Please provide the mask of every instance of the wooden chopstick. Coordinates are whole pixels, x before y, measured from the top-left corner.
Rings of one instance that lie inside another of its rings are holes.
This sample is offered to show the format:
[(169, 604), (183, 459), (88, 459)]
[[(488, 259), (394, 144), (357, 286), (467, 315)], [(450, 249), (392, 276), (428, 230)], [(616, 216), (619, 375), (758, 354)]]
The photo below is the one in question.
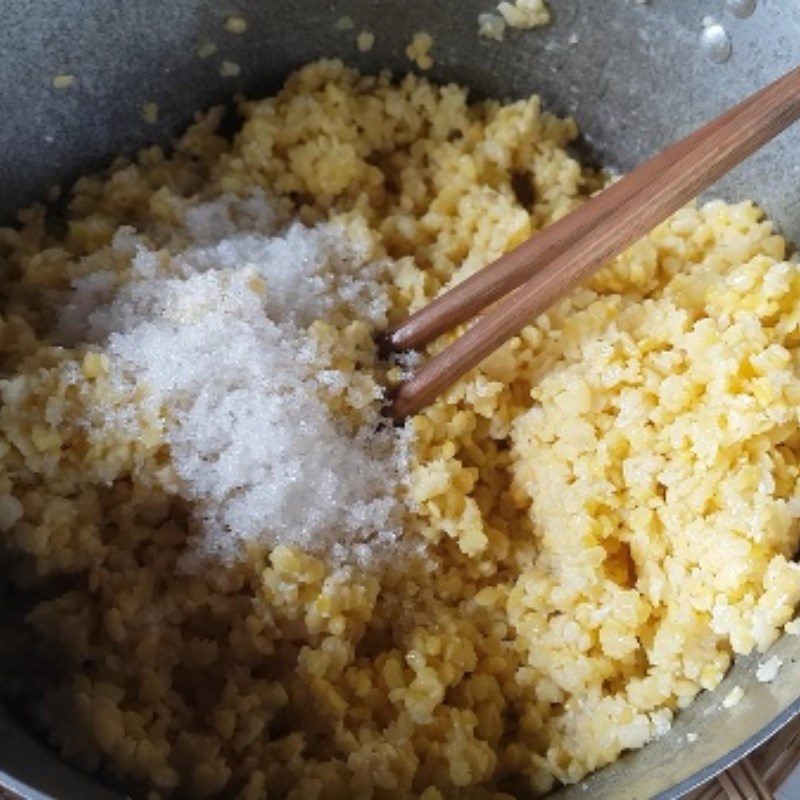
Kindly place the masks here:
[(419, 345), (465, 320), (512, 289), (516, 290), (485, 313), (458, 340), (432, 358), (395, 392), (390, 411), (398, 420), (418, 411), (574, 286), (642, 236), (800, 117), (800, 67), (795, 69), (651, 159), (577, 209), (436, 300), (388, 335), (388, 344), (396, 350)]
[(464, 322), (495, 301), (519, 286), (585, 235), (589, 234), (614, 209), (631, 199), (632, 195), (650, 186), (653, 173), (668, 167), (690, 147), (707, 136), (710, 127), (723, 125), (758, 97), (760, 93), (749, 97), (740, 104), (656, 155), (623, 179), (610, 185), (569, 214), (551, 224), (515, 248), (433, 300), (383, 336), (391, 350), (402, 351), (421, 347), (457, 325)]

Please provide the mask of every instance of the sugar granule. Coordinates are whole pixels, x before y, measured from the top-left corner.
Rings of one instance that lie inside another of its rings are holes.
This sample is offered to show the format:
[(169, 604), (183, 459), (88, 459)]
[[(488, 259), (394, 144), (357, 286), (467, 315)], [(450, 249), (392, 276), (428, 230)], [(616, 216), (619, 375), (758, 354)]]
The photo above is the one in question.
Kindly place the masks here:
[[(374, 326), (386, 324), (385, 263), (368, 261), (368, 245), (333, 223), (310, 228), (295, 222), (276, 232), (277, 217), (266, 201), (258, 196), (240, 200), (227, 197), (193, 208), (184, 221), (192, 245), (169, 256), (153, 252), (129, 228), (118, 235), (113, 247), (131, 255), (131, 279), (119, 287), (110, 273), (97, 273), (76, 283), (58, 329), (65, 340), (84, 340), (101, 346), (116, 366), (115, 383), (121, 395), (144, 389), (146, 412), (166, 418), (171, 459), (178, 480), (177, 491), (192, 503), (202, 528), (201, 554), (235, 559), (246, 542), (265, 545), (292, 544), (331, 555), (339, 561), (364, 563), (395, 542), (401, 526), (401, 506), (395, 492), (400, 479), (401, 437), (390, 428), (377, 426), (381, 389), (366, 371), (335, 369), (329, 352), (338, 342), (317, 341), (308, 326), (341, 314)], [(362, 418), (346, 419), (331, 412), (330, 404), (343, 395)], [(109, 408), (107, 424), (135, 424), (135, 415)]]
[(734, 707), (739, 703), (744, 695), (743, 689), (737, 685), (726, 695), (722, 702), (722, 706), (727, 709)]
[(759, 663), (756, 672), (756, 677), (759, 682), (768, 683), (774, 680), (781, 668), (783, 662), (778, 656), (773, 656)]

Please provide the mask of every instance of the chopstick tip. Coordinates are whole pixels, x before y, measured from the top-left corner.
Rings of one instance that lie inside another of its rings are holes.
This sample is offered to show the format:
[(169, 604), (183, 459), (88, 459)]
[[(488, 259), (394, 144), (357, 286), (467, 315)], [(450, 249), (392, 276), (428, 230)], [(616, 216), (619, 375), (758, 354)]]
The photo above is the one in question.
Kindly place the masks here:
[(382, 331), (377, 334), (374, 339), (379, 359), (386, 361), (395, 351), (395, 348), (392, 339), (392, 331), (391, 330)]
[(395, 427), (402, 427), (405, 422), (407, 415), (402, 413), (402, 409), (398, 410), (397, 403), (397, 397), (402, 388), (403, 384), (399, 384), (388, 388), (385, 393), (384, 400), (381, 409), (381, 415)]

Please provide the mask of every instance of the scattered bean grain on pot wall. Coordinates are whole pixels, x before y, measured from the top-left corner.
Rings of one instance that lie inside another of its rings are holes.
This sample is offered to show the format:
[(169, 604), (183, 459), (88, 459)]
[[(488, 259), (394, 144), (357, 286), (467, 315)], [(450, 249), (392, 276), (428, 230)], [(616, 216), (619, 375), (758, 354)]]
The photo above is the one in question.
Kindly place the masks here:
[(478, 16), (479, 35), (498, 41), (503, 41), (507, 27), (522, 29), (529, 29), (547, 25), (550, 21), (550, 12), (545, 0), (513, 0), (513, 2), (502, 2), (497, 5), (496, 13), (483, 13)]
[(426, 32), (422, 31), (414, 34), (411, 41), (405, 51), (407, 57), (420, 69), (425, 70), (429, 69), (433, 65), (433, 61), (429, 53), (433, 44), (433, 38)]

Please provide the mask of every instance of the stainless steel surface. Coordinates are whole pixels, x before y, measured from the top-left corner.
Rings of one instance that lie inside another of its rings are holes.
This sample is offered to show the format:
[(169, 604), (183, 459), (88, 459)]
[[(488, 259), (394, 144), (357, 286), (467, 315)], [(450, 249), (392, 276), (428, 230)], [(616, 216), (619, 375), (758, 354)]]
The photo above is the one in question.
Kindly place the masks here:
[[(643, 5), (627, 0), (553, 0), (554, 24), (546, 30), (509, 31), (503, 44), (478, 39), (476, 14), (492, 9), (490, 0), (350, 0), (346, 2), (271, 0), (129, 0), (123, 4), (97, 0), (16, 0), (0, 4), (0, 215), (85, 171), (104, 165), (116, 154), (153, 141), (165, 142), (186, 124), (195, 109), (228, 99), (236, 90), (259, 95), (274, 89), (291, 69), (320, 56), (338, 56), (365, 70), (408, 70), (403, 51), (415, 30), (426, 29), (435, 36), (433, 78), (467, 83), (479, 94), (512, 97), (539, 91), (550, 109), (576, 115), (595, 153), (607, 163), (624, 169), (800, 61), (800, 12), (794, 0), (760, 0), (753, 15), (741, 18), (725, 0), (691, 3), (680, 0), (655, 0)], [(773, 685), (756, 682), (751, 659), (741, 660), (717, 692), (704, 695), (678, 718), (672, 733), (595, 775), (584, 784), (558, 792), (560, 800), (635, 800), (676, 798), (749, 751), (800, 710), (800, 638), (786, 636), (773, 649), (785, 662)], [(721, 182), (714, 192), (730, 198), (746, 196), (758, 199), (792, 239), (800, 241), (800, 129), (785, 134)], [(0, 721), (0, 784), (30, 787), (30, 797), (108, 800), (113, 794), (88, 784), (22, 735), (11, 734), (6, 720)], [(732, 45), (730, 58), (717, 64), (701, 46), (703, 19), (709, 15), (726, 30)], [(239, 37), (222, 30), (223, 20), (233, 12), (246, 18), (249, 30)], [(363, 28), (376, 33), (374, 50), (358, 53), (354, 35)], [(746, 690), (743, 700), (731, 710), (720, 709), (721, 700), (735, 684)], [(140, 111), (145, 101), (157, 102), (162, 113), (156, 126), (144, 123)], [(233, 80), (217, 74), (222, 58), (242, 65), (241, 77)], [(64, 73), (75, 74), (75, 84), (65, 91), (52, 88), (52, 77)], [(196, 47), (211, 40), (220, 48), (213, 58), (198, 60)], [(345, 14), (353, 19), (356, 30), (336, 31), (333, 23)], [(687, 742), (686, 733), (698, 734), (695, 743)]]
[(121, 800), (121, 795), (100, 785), (93, 778), (79, 774), (59, 760), (32, 736), (23, 730), (0, 709), (0, 770), (0, 798), (4, 797), (3, 789), (7, 790), (12, 797), (17, 796), (30, 800), (50, 800), (54, 798), (61, 800)]

